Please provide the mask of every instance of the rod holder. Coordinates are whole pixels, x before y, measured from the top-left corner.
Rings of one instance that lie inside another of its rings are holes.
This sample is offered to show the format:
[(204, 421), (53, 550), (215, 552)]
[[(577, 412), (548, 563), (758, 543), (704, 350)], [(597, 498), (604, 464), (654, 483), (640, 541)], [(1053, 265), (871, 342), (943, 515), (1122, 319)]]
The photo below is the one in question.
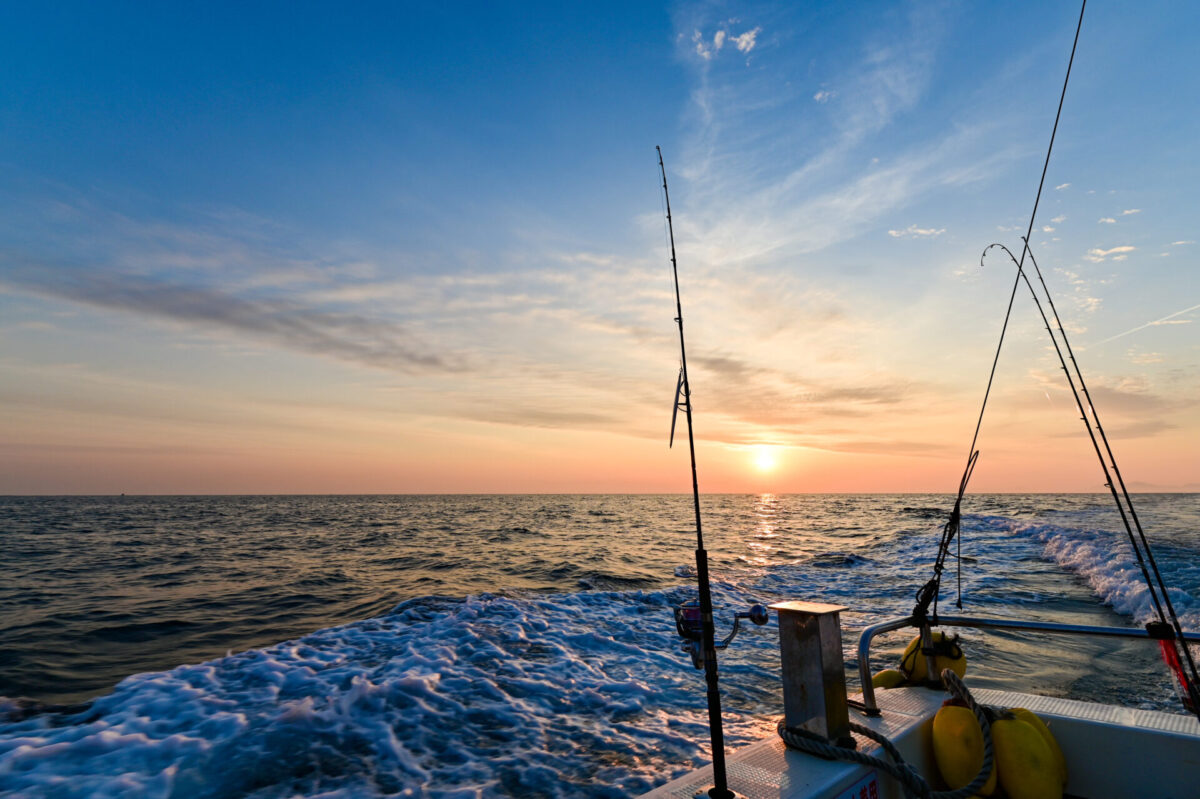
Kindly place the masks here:
[(785, 717), (786, 727), (805, 730), (825, 738), (840, 746), (855, 748), (854, 740), (850, 732), (839, 613), (847, 607), (821, 603), (791, 601), (769, 605), (777, 614), (780, 636)]

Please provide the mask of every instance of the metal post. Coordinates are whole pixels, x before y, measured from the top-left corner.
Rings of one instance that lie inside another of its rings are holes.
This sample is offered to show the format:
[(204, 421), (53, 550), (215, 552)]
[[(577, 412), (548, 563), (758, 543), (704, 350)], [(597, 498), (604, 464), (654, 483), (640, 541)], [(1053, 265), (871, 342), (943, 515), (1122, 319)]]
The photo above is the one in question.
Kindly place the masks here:
[(803, 729), (826, 738), (840, 746), (854, 748), (854, 741), (850, 733), (839, 613), (848, 608), (829, 604), (791, 601), (774, 604), (769, 607), (778, 613), (786, 726), (790, 728)]

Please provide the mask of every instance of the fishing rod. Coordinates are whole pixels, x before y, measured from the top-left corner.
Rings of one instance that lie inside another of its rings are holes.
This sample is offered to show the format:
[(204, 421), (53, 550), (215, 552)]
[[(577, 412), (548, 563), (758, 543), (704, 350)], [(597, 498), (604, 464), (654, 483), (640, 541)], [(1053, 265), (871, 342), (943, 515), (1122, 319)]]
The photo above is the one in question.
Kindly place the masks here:
[[(1185, 639), (1182, 627), (1123, 478), (1067, 335), (1037, 261), (1026, 237), (1024, 244), (1057, 327), (1058, 336), (1052, 328), (1044, 307), (1028, 275), (1012, 252), (1003, 244), (995, 243), (988, 246), (981, 257), (981, 263), (992, 248), (1002, 249), (1017, 267), (1018, 279), (1023, 279), (1030, 292), (1053, 346), (1105, 478), (1105, 486), (1110, 490), (1159, 621), (1146, 625), (1152, 639), (1158, 640), (1164, 661), (1178, 682), (1183, 705), (1200, 719), (1200, 672)], [(1183, 662), (1190, 668), (1190, 675), (1183, 670)], [(1068, 356), (1073, 369), (1067, 367)]]
[(736, 614), (732, 632), (720, 644), (716, 644), (707, 552), (704, 547), (693, 428), (690, 384), (687, 371), (686, 352), (677, 263), (665, 167), (660, 147), (656, 146), (661, 174), (677, 309), (675, 320), (679, 333), (681, 367), (676, 388), (670, 443), (673, 444), (676, 417), (681, 407), (686, 417), (690, 457), (696, 536), (695, 558), (699, 590), (699, 604), (687, 603), (675, 608), (677, 631), (685, 640), (684, 649), (692, 654), (693, 665), (704, 669), (707, 688), (707, 700), (712, 749), (714, 785), (707, 791), (710, 799), (734, 799), (738, 795), (729, 789), (727, 780), (717, 657), (717, 650), (725, 648), (737, 634), (740, 620), (747, 617), (757, 625), (766, 624), (768, 611), (760, 605), (753, 606), (749, 612)]
[(692, 416), (691, 395), (687, 369), (686, 352), (677, 263), (665, 167), (660, 147), (656, 146), (662, 177), (677, 309), (676, 321), (679, 334), (681, 365), (677, 386), (676, 409), (672, 422), (672, 439), (674, 427), (674, 418), (681, 404), (685, 413), (690, 454), (694, 510), (697, 541), (695, 554), (699, 592), (699, 606), (702, 655), (707, 686), (707, 697), (712, 748), (714, 785), (709, 791), (711, 799), (731, 799), (735, 795), (729, 790), (727, 782), (717, 659), (707, 552), (704, 548)]
[[(951, 543), (956, 537), (961, 549), (961, 506), (979, 455), (976, 447), (1012, 311), (1026, 255), (1029, 251), (1028, 240), (1031, 235), (1040, 202), (1051, 157), (1083, 21), (1087, 0), (1083, 0), (1046, 155), (1025, 237), (1025, 244), (1018, 262), (1018, 275), (1015, 277), (995, 354), (973, 436), (968, 452), (967, 464), (960, 482), (956, 499), (949, 518), (944, 527), (934, 568), (934, 576), (918, 591), (913, 616), (924, 624), (931, 604), (933, 608), (932, 618), (936, 620), (941, 581), (944, 564)], [(960, 572), (958, 606), (962, 606)], [(922, 626), (923, 637), (927, 628)], [(961, 571), (961, 557), (958, 565)]]

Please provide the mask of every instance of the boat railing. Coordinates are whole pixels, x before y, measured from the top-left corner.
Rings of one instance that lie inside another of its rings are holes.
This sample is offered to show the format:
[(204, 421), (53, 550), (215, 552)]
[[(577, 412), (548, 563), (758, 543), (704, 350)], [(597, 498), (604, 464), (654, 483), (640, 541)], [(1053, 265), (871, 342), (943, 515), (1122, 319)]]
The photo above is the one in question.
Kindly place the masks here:
[[(1026, 631), (1043, 633), (1145, 639), (1151, 639), (1149, 632), (1144, 628), (1083, 625), (999, 618), (981, 618), (957, 616), (938, 616), (936, 622), (937, 626)], [(868, 713), (878, 713), (870, 665), (870, 649), (872, 641), (877, 635), (909, 627), (919, 628), (920, 626), (913, 616), (883, 622), (866, 627), (859, 636), (858, 661), (863, 703)], [(1200, 632), (1184, 632), (1182, 638), (1188, 642), (1200, 642)]]

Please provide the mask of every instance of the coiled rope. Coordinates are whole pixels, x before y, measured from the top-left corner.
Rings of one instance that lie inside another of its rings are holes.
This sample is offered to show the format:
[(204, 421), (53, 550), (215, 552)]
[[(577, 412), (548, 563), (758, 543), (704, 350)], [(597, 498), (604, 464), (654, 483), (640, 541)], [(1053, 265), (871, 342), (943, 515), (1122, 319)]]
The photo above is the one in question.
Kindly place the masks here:
[(970, 708), (981, 726), (984, 749), (984, 758), (980, 771), (972, 781), (962, 788), (946, 791), (935, 791), (924, 777), (903, 759), (896, 747), (880, 732), (853, 722), (849, 725), (851, 730), (878, 743), (891, 761), (836, 745), (827, 739), (809, 731), (787, 727), (784, 720), (779, 721), (778, 733), (788, 747), (827, 759), (854, 762), (875, 768), (897, 779), (908, 799), (964, 799), (978, 793), (988, 780), (993, 770), (994, 755), (989, 718), (983, 707), (977, 704), (959, 676), (950, 669), (944, 669), (941, 676), (948, 690)]

